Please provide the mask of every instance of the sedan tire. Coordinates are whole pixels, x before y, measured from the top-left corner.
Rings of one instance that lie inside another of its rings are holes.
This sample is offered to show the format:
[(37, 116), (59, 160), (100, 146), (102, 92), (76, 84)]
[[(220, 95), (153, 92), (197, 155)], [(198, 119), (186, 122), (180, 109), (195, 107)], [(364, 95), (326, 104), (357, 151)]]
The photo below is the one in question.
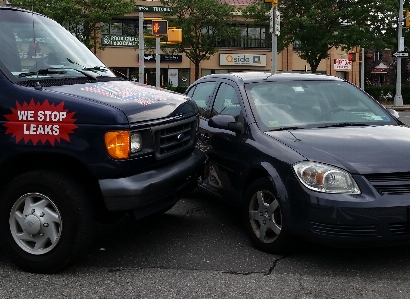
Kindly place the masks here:
[(245, 196), (246, 202), (244, 213), (246, 231), (251, 241), (257, 249), (266, 252), (280, 254), (287, 252), (291, 247), (293, 239), (287, 232), (283, 221), (286, 215), (281, 208), (281, 204), (274, 189), (271, 181), (267, 178), (261, 178), (252, 183), (248, 189)]

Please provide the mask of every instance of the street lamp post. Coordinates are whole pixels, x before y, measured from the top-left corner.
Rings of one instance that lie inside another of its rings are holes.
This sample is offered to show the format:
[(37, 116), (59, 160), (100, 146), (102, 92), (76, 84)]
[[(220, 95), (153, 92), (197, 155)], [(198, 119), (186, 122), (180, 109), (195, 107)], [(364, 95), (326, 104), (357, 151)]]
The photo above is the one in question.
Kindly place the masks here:
[[(397, 72), (396, 87), (396, 94), (394, 98), (394, 106), (403, 106), (403, 99), (401, 93), (401, 57), (397, 55), (397, 63), (396, 67)], [(404, 51), (404, 43), (402, 35), (403, 19), (403, 0), (400, 0), (399, 14), (398, 23), (398, 52), (400, 52)]]

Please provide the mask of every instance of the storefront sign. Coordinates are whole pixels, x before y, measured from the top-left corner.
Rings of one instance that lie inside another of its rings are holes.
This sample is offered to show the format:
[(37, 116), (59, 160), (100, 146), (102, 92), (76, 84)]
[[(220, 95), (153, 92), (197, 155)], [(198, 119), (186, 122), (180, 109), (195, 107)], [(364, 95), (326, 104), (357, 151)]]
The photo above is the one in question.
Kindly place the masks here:
[[(160, 54), (160, 61), (163, 62), (182, 62), (182, 55), (172, 55)], [(156, 55), (154, 54), (144, 54), (144, 61), (153, 62), (157, 61), (156, 60)]]
[(350, 61), (347, 59), (334, 59), (334, 70), (351, 70), (352, 68), (352, 61)]
[(171, 12), (171, 8), (170, 7), (154, 6), (136, 6), (136, 11), (145, 12)]
[(173, 87), (177, 87), (178, 85), (179, 78), (178, 77), (178, 69), (168, 69), (168, 81), (172, 86)]
[(229, 66), (236, 65), (256, 66), (265, 67), (266, 65), (266, 55), (264, 54), (220, 54), (220, 65), (231, 65)]
[(138, 46), (138, 37), (130, 36), (126, 36), (108, 35), (104, 35), (102, 39), (102, 45), (107, 46), (115, 46), (130, 47), (134, 47)]

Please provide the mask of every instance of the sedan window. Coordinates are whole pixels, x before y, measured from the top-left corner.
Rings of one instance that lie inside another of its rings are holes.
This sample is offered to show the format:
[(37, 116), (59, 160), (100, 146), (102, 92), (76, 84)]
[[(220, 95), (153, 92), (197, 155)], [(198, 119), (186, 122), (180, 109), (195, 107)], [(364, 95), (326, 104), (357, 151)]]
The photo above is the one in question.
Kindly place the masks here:
[[(206, 108), (208, 104), (213, 91), (216, 84), (217, 83), (213, 81), (209, 81), (207, 82), (203, 82), (196, 85), (195, 89), (190, 89), (188, 93), (189, 97), (190, 95), (193, 101), (194, 100), (197, 105), (199, 109), (200, 114), (205, 117)], [(191, 91), (193, 91), (192, 93), (191, 95)]]
[(213, 107), (211, 117), (220, 114), (226, 114), (234, 116), (236, 119), (240, 114), (241, 108), (238, 96), (233, 86), (223, 83), (219, 86)]

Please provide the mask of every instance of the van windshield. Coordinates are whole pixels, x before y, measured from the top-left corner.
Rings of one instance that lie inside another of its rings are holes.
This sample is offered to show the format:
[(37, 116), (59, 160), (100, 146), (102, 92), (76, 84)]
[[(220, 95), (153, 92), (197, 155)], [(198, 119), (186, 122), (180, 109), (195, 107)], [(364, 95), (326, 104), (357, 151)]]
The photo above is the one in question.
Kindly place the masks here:
[(0, 9), (0, 70), (13, 76), (17, 79), (61, 78), (74, 77), (116, 77), (89, 49), (64, 28), (54, 21), (41, 15), (27, 11), (14, 10), (16, 9)]

